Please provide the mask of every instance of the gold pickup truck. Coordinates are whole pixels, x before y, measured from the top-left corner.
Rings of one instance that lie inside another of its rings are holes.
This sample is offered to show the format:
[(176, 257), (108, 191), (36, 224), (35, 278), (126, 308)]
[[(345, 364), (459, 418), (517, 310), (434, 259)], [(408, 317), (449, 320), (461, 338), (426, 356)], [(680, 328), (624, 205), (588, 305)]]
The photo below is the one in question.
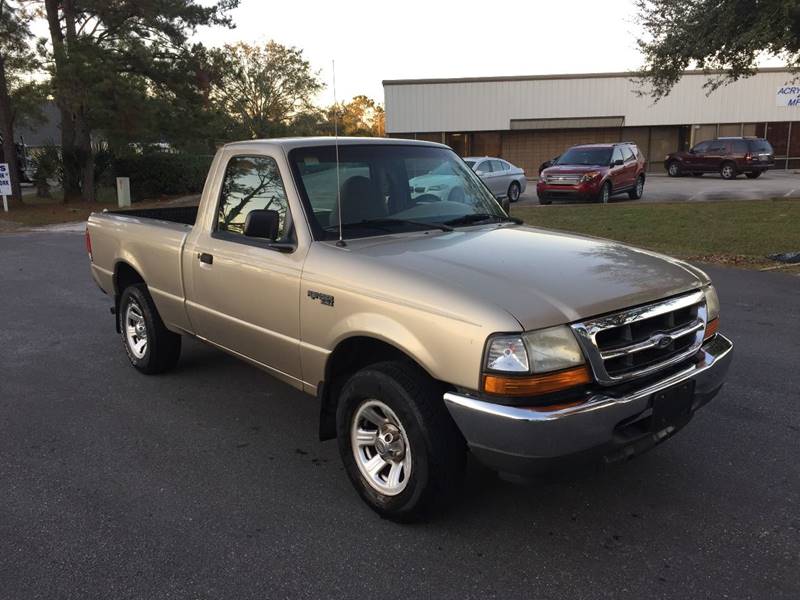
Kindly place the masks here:
[[(365, 502), (382, 515), (402, 522), (417, 519), (456, 494), (468, 452), (496, 471), (523, 476), (578, 460), (620, 461), (646, 450), (680, 430), (720, 389), (731, 358), (732, 343), (718, 332), (720, 302), (707, 275), (687, 263), (617, 243), (525, 226), (511, 218), (476, 174), (445, 145), (390, 139), (320, 138), (242, 142), (225, 145), (213, 160), (199, 207), (99, 212), (89, 217), (86, 238), (94, 280), (113, 299), (118, 331), (131, 364), (143, 374), (158, 374), (177, 365), (183, 335), (190, 335), (250, 362), (320, 401), (320, 438), (337, 440), (346, 471)], [(420, 189), (411, 182), (434, 170), (448, 189)]]

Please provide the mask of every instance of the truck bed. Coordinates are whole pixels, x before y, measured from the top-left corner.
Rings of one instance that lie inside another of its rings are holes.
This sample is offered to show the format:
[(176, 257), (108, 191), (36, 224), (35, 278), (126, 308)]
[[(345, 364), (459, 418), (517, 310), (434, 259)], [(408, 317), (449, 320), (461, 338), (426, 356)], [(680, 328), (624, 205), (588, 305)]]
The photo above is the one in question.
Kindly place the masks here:
[(107, 211), (110, 214), (115, 214), (125, 216), (133, 216), (170, 222), (188, 225), (194, 225), (198, 212), (198, 206), (172, 206), (174, 207), (154, 208), (130, 209)]

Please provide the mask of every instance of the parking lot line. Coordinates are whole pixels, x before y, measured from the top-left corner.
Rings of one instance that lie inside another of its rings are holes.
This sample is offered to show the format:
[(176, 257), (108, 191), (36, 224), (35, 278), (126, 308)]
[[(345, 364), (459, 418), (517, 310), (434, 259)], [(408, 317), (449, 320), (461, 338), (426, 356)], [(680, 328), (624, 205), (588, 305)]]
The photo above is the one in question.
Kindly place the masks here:
[(789, 190), (788, 192), (784, 194), (784, 197), (788, 197), (794, 193), (795, 191), (794, 187), (793, 189)]

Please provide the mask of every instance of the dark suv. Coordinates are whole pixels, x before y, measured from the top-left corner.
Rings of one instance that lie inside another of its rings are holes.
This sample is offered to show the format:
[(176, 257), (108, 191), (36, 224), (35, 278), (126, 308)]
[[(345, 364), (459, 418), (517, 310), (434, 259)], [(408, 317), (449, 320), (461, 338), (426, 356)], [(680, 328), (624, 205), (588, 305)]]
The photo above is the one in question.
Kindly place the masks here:
[(550, 204), (555, 199), (596, 201), (606, 203), (612, 195), (627, 192), (630, 199), (640, 199), (643, 193), (645, 181), (645, 158), (633, 142), (621, 142), (619, 143), (591, 144), (574, 146), (568, 149), (549, 166), (541, 171), (537, 185), (537, 195), (541, 204)]
[(682, 151), (669, 154), (665, 158), (665, 165), (668, 175), (676, 177), (686, 174), (700, 176), (705, 173), (719, 172), (723, 179), (733, 179), (743, 172), (748, 178), (755, 179), (774, 165), (774, 151), (769, 142), (763, 138), (747, 137), (723, 137), (712, 140), (700, 142), (688, 151)]

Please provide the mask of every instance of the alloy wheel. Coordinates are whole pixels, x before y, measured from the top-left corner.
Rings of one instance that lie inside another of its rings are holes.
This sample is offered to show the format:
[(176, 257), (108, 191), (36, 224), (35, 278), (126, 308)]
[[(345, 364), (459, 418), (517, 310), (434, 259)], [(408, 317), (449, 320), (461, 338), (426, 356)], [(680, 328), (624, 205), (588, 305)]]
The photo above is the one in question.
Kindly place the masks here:
[(137, 359), (141, 359), (145, 356), (147, 349), (147, 329), (145, 320), (140, 306), (135, 300), (131, 299), (126, 308), (124, 321), (126, 340), (128, 347), (131, 352)]
[(351, 425), (351, 446), (357, 467), (368, 484), (376, 491), (387, 496), (399, 495), (406, 487), (410, 479), (412, 467), (412, 456), (408, 437), (402, 424), (394, 411), (378, 399), (364, 400), (355, 413)]

